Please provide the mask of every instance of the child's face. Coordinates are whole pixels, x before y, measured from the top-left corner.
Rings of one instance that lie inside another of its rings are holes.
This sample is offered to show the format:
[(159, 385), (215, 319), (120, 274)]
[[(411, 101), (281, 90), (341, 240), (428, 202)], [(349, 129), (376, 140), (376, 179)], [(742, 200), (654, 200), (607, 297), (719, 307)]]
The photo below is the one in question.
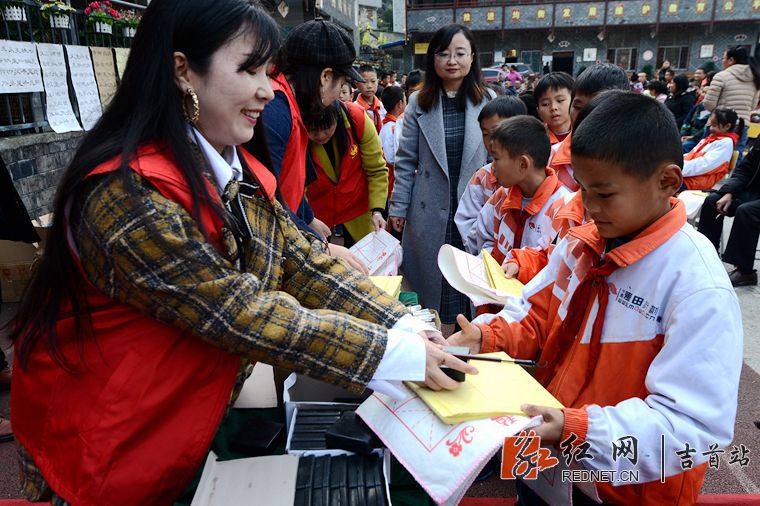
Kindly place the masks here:
[(500, 186), (505, 187), (509, 187), (520, 184), (525, 178), (525, 176), (532, 167), (527, 156), (521, 156), (513, 158), (500, 142), (491, 139), (490, 143), (493, 160), (492, 165), (492, 170)]
[(361, 73), (362, 78), (366, 81), (363, 83), (356, 83), (359, 90), (365, 99), (369, 99), (374, 98), (377, 90), (378, 81), (377, 74), (374, 72), (366, 71)]
[(493, 115), (480, 121), (480, 125), (484, 144), (489, 155), (493, 158), (490, 136), (493, 131), (500, 122), (505, 119), (497, 115)]
[(588, 95), (581, 93), (576, 93), (572, 100), (570, 108), (570, 114), (571, 124), (574, 124), (578, 115), (585, 107), (594, 95)]
[(557, 89), (550, 89), (541, 96), (538, 103), (538, 113), (542, 120), (556, 133), (563, 133), (570, 130), (570, 114), (571, 92), (566, 88), (561, 88)]
[(638, 79), (639, 83), (643, 84), (646, 83), (647, 79), (647, 74), (643, 72), (638, 74)]
[(326, 144), (333, 136), (336, 130), (337, 123), (326, 129), (322, 130), (308, 130), (308, 136), (311, 141), (322, 145)]
[(670, 210), (670, 198), (680, 186), (682, 181), (681, 173), (677, 166), (672, 164), (665, 164), (660, 167), (648, 178), (642, 179), (625, 171), (621, 166), (601, 160), (572, 155), (572, 163), (575, 179), (579, 183), (584, 205), (589, 216), (594, 221), (601, 236), (608, 239), (615, 238), (632, 238)]
[(717, 118), (714, 114), (709, 117), (708, 125), (712, 134), (720, 134), (727, 133), (731, 128), (730, 123), (720, 124)]
[(344, 83), (341, 88), (341, 94), (340, 92), (339, 100), (346, 102), (351, 101), (352, 94), (351, 93), (351, 87), (347, 84), (349, 83)]

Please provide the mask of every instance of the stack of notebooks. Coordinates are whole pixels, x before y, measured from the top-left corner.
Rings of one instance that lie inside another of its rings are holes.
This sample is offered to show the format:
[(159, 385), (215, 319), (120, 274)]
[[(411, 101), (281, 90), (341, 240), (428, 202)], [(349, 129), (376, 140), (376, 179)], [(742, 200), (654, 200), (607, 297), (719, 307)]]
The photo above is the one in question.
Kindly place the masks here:
[[(521, 366), (513, 363), (472, 360), (468, 362), (478, 368), (479, 375), (467, 375), (465, 380), (457, 390), (450, 391), (446, 390), (436, 391), (421, 387), (414, 383), (406, 383), (445, 424), (456, 424), (466, 421), (505, 415), (527, 415), (519, 408), (524, 403), (561, 408), (565, 407), (557, 400)], [(505, 359), (510, 358), (505, 352), (483, 354), (483, 356)]]
[(402, 276), (370, 276), (370, 280), (379, 288), (383, 290), (393, 298), (398, 299), (401, 291), (401, 286), (403, 278)]

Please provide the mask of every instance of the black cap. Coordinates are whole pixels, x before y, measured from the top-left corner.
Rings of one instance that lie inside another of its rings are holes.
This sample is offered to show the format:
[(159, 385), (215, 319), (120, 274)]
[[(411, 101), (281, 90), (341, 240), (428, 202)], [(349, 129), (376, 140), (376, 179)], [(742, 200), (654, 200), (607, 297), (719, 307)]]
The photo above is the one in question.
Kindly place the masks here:
[(346, 31), (333, 22), (317, 19), (302, 24), (293, 29), (288, 35), (285, 41), (285, 47), (288, 61), (301, 64), (325, 68), (329, 67), (339, 71), (354, 81), (363, 82), (365, 81), (352, 65), (357, 57), (353, 41)]

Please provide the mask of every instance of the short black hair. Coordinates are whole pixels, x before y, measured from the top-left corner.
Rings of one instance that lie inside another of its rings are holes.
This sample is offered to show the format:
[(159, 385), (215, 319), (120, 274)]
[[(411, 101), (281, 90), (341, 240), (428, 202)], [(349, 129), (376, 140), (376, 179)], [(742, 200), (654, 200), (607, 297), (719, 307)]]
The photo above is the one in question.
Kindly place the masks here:
[(652, 90), (660, 94), (664, 93), (664, 95), (668, 93), (667, 85), (662, 81), (657, 80), (653, 80), (648, 83), (647, 88), (648, 90)]
[(671, 163), (683, 168), (683, 154), (680, 133), (674, 117), (664, 104), (638, 93), (611, 93), (607, 92), (595, 97), (590, 104), (591, 110), (573, 130), (571, 145), (571, 154), (591, 159), (599, 160), (622, 167), (625, 172), (643, 179), (650, 177), (662, 163)]
[(337, 123), (339, 113), (336, 104), (332, 104), (325, 108), (323, 116), (314, 119), (307, 124), (307, 130), (311, 132), (325, 130), (331, 127)]
[(424, 71), (420, 69), (413, 69), (409, 74), (406, 83), (407, 88), (414, 86), (422, 82), (424, 78)]
[(573, 89), (573, 98), (579, 93), (588, 96), (590, 96), (604, 90), (611, 89), (630, 90), (630, 86), (626, 72), (616, 65), (606, 63), (592, 65), (585, 70), (575, 79)]
[(397, 86), (388, 86), (383, 90), (382, 94), (381, 101), (385, 110), (389, 113), (395, 108), (398, 103), (402, 101), (405, 95), (404, 91), (401, 87)]
[(534, 87), (533, 94), (536, 100), (540, 100), (543, 94), (551, 90), (557, 90), (565, 88), (572, 94), (574, 80), (572, 76), (564, 72), (559, 71), (546, 74), (539, 79)]
[(497, 115), (502, 118), (508, 118), (519, 115), (527, 115), (527, 109), (524, 103), (518, 98), (514, 96), (499, 96), (486, 104), (481, 110), (478, 117), (479, 122)]
[(373, 72), (377, 74), (377, 70), (371, 65), (367, 64), (361, 64), (359, 68), (359, 72), (360, 74), (366, 72)]
[(534, 117), (523, 115), (518, 115), (500, 122), (491, 134), (491, 141), (499, 143), (503, 149), (507, 151), (512, 159), (524, 155), (530, 156), (536, 168), (544, 169), (548, 162), (551, 150), (551, 143), (543, 123)]
[(530, 91), (525, 91), (520, 93), (518, 97), (525, 105), (527, 110), (527, 114), (540, 120), (541, 119), (538, 113), (538, 107), (536, 99), (534, 94)]

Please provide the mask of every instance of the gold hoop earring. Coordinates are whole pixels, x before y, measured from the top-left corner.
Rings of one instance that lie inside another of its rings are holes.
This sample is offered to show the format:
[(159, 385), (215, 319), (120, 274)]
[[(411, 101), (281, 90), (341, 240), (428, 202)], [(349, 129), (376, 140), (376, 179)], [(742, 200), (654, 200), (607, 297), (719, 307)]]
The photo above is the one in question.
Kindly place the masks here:
[[(183, 111), (185, 119), (191, 124), (196, 125), (199, 119), (200, 114), (200, 110), (198, 97), (192, 87), (189, 87), (185, 92), (182, 103)], [(187, 102), (185, 99), (189, 96), (192, 106), (192, 112), (188, 112)]]

